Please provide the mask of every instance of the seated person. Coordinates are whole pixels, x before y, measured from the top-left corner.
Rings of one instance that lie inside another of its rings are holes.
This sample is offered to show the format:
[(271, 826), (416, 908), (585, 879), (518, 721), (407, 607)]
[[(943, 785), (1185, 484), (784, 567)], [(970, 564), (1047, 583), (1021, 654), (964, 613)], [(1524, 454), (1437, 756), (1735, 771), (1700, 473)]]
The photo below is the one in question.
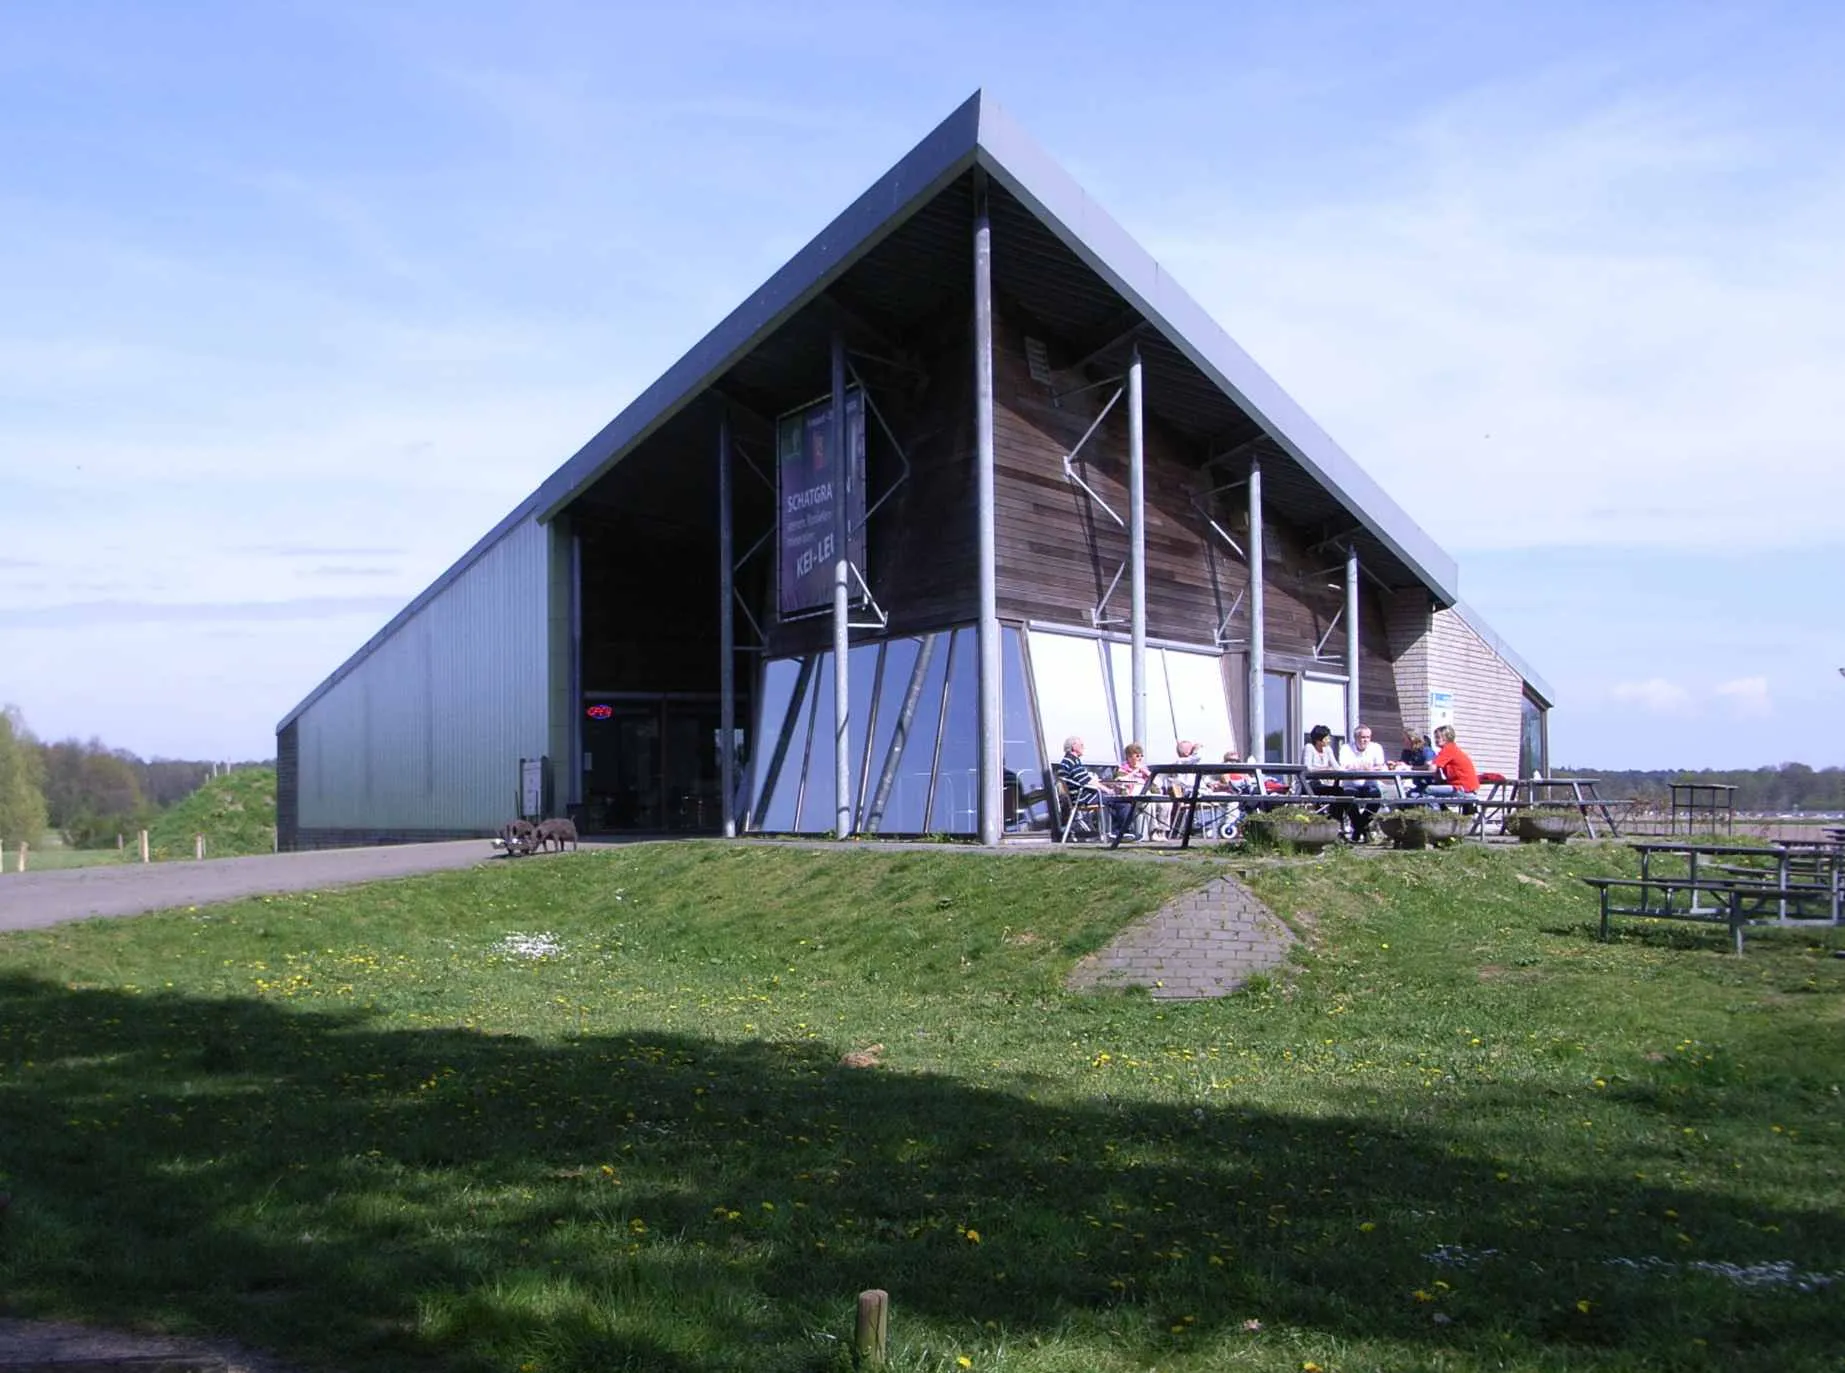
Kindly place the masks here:
[[(1239, 794), (1255, 794), (1259, 789), (1255, 776), (1248, 773), (1226, 773), (1205, 778), (1204, 790), (1213, 792)], [(1222, 762), (1226, 764), (1237, 764), (1245, 762), (1233, 748), (1222, 754)], [(1253, 764), (1258, 761), (1252, 754), (1246, 762)]]
[[(1344, 771), (1381, 772), (1387, 769), (1381, 746), (1373, 741), (1373, 732), (1367, 724), (1359, 723), (1354, 729), (1352, 741), (1341, 745), (1338, 752), (1339, 768)], [(1355, 842), (1365, 842), (1370, 823), (1379, 808), (1375, 806), (1352, 806), (1348, 814)], [(1366, 798), (1380, 798), (1382, 794), (1380, 784), (1370, 781), (1347, 781), (1342, 786), (1346, 794)]]
[(1433, 766), (1442, 776), (1442, 781), (1422, 788), (1424, 794), (1431, 796), (1460, 796), (1472, 798), (1478, 789), (1478, 774), (1472, 759), (1458, 746), (1454, 729), (1450, 726), (1441, 726), (1435, 732), (1435, 740), (1440, 746), (1433, 760)]
[(1404, 746), (1399, 755), (1399, 761), (1401, 768), (1409, 770), (1425, 770), (1433, 765), (1435, 754), (1426, 736), (1406, 728), (1404, 732)]
[(1124, 749), (1124, 761), (1112, 780), (1116, 798), (1108, 802), (1114, 827), (1124, 838), (1135, 839), (1135, 804), (1123, 798), (1141, 794), (1151, 775), (1145, 763), (1145, 751), (1143, 745), (1131, 741)]
[(1081, 737), (1072, 735), (1064, 740), (1064, 755), (1054, 767), (1055, 776), (1065, 789), (1069, 803), (1077, 808), (1099, 803), (1106, 789), (1104, 785), (1082, 761), (1086, 745)]

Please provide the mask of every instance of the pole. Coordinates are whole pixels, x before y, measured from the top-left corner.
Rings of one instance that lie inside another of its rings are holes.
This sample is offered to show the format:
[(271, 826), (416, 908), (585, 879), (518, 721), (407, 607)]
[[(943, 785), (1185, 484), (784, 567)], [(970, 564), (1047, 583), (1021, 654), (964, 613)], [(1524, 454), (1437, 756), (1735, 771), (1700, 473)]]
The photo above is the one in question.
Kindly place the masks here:
[(719, 420), (717, 461), (719, 570), (720, 729), (719, 733), (721, 805), (721, 827), (724, 837), (736, 837), (735, 798), (736, 791), (734, 738), (735, 728), (734, 555), (730, 449), (732, 445), (730, 419), (727, 409)]
[(1129, 524), (1131, 603), (1131, 723), (1133, 739), (1146, 748), (1147, 741), (1145, 474), (1144, 458), (1143, 371), (1139, 349), (1135, 347), (1127, 374), (1129, 452)]
[[(1267, 761), (1265, 748), (1266, 728), (1264, 709), (1264, 668), (1265, 664), (1262, 483), (1259, 461), (1252, 460), (1248, 484), (1249, 516), (1249, 596), (1251, 623), (1248, 675), (1248, 712), (1251, 754), (1262, 761)], [(1283, 760), (1287, 757), (1284, 739)]]
[(139, 844), (140, 860), (144, 865), (150, 861), (149, 837), (147, 830), (143, 829), (139, 833)]
[(1359, 694), (1360, 681), (1359, 664), (1360, 641), (1359, 602), (1359, 562), (1355, 547), (1348, 549), (1345, 572), (1345, 609), (1346, 629), (1347, 685), (1346, 739), (1352, 740), (1361, 717)]
[(858, 1297), (854, 1338), (854, 1355), (859, 1368), (878, 1369), (886, 1366), (888, 1355), (888, 1293), (880, 1288), (860, 1292)]
[(849, 492), (852, 465), (847, 451), (845, 346), (842, 334), (835, 328), (831, 342), (831, 403), (828, 431), (828, 444), (833, 473), (833, 540), (834, 564), (833, 614), (834, 695), (835, 836), (843, 841), (852, 833), (852, 799), (849, 724)]
[(1001, 635), (997, 612), (994, 403), (994, 351), (990, 221), (985, 174), (977, 174), (974, 234), (974, 330), (978, 576), (977, 665), (978, 728), (977, 749), (978, 794), (977, 823), (981, 844), (996, 845), (1002, 836), (1004, 747), (1001, 694)]

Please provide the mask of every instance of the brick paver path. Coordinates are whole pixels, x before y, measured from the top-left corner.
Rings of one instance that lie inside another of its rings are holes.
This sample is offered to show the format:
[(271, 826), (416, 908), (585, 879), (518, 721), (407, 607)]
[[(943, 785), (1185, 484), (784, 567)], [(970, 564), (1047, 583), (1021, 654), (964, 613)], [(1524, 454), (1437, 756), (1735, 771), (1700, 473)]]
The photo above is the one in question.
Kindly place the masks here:
[(1108, 946), (1078, 962), (1066, 985), (1077, 991), (1135, 986), (1146, 987), (1155, 999), (1200, 999), (1224, 996), (1238, 989), (1251, 975), (1268, 971), (1283, 964), (1295, 937), (1246, 887), (1232, 878), (1221, 877), (1170, 902), (1155, 913), (1127, 927)]

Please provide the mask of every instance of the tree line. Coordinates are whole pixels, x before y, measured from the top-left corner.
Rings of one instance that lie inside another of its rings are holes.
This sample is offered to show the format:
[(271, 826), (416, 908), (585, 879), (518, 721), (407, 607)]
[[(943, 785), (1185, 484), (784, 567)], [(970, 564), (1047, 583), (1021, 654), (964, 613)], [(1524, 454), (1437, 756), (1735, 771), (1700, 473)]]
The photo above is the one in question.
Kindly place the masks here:
[(145, 761), (129, 750), (108, 747), (100, 738), (41, 742), (31, 732), (16, 706), (0, 707), (0, 839), (11, 845), (37, 842), (47, 830), (56, 830), (71, 847), (113, 846), (117, 837), (145, 828), (161, 810), (193, 792), (225, 765), (209, 761), (158, 758)]
[(1767, 813), (1820, 812), (1845, 812), (1845, 767), (1816, 768), (1793, 762), (1753, 769), (1684, 770), (1603, 770), (1591, 768), (1561, 768), (1556, 776), (1582, 775), (1599, 778), (1601, 795), (1612, 797), (1631, 797), (1663, 809), (1670, 805), (1670, 783), (1691, 783), (1735, 786), (1735, 807), (1740, 811)]

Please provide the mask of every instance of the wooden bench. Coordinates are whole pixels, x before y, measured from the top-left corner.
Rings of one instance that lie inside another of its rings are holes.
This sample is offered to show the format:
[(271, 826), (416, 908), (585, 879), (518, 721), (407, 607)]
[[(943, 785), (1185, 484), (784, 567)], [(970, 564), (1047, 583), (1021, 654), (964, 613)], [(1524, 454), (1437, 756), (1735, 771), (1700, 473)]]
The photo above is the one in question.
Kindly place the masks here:
[[(1760, 917), (1772, 917), (1762, 923), (1838, 923), (1837, 891), (1829, 886), (1774, 882), (1772, 874), (1764, 874), (1765, 880), (1658, 877), (1631, 878), (1585, 877), (1583, 881), (1598, 891), (1600, 904), (1600, 938), (1609, 938), (1611, 917), (1616, 915), (1722, 924), (1729, 928), (1736, 954), (1743, 953), (1743, 930)], [(1786, 911), (1809, 909), (1813, 904), (1830, 908), (1827, 917), (1789, 917)], [(1632, 893), (1630, 901), (1621, 905), (1622, 896)]]

